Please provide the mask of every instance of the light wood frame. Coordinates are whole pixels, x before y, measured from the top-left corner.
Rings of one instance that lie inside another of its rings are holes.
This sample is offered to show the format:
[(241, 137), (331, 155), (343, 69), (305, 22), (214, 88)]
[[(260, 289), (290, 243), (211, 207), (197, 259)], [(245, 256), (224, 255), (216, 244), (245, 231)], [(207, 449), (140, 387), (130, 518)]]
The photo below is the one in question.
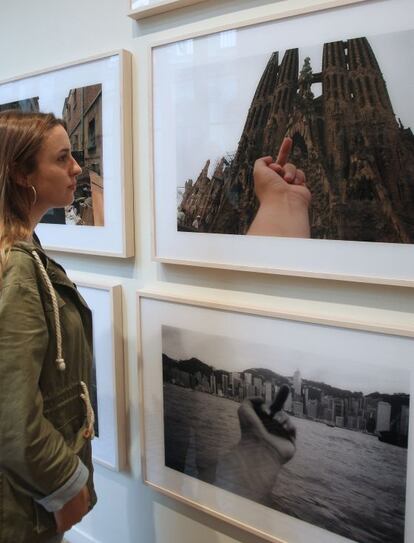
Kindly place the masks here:
[(203, 2), (204, 0), (156, 0), (151, 4), (146, 5), (138, 7), (134, 7), (134, 0), (130, 0), (130, 11), (128, 14), (128, 16), (136, 20), (142, 19), (168, 12), (173, 11), (173, 10)]
[[(92, 443), (93, 459), (98, 463), (116, 472), (125, 469), (127, 460), (126, 455), (126, 400), (122, 301), (122, 287), (118, 280), (108, 277), (82, 273), (75, 271), (68, 271), (68, 275), (75, 284), (91, 309), (94, 322), (93, 330), (94, 338), (94, 349), (96, 365), (99, 435), (95, 437)], [(93, 291), (105, 294), (105, 308), (99, 313), (97, 308), (93, 307)], [(99, 328), (99, 321), (106, 316), (111, 321), (103, 323), (105, 330)], [(104, 353), (102, 342), (106, 348)]]
[[(305, 0), (288, 0), (270, 5), (242, 11), (228, 16), (221, 16), (205, 21), (158, 33), (148, 40), (148, 108), (150, 112), (149, 127), (149, 155), (153, 157), (147, 174), (151, 180), (151, 193), (153, 217), (152, 224), (152, 252), (153, 260), (162, 263), (212, 268), (231, 269), (261, 273), (355, 282), (414, 287), (414, 246), (407, 244), (386, 244), (367, 242), (349, 242), (329, 240), (294, 240), (286, 238), (277, 238), (278, 247), (273, 247), (268, 253), (282, 255), (291, 250), (293, 256), (267, 264), (261, 261), (250, 259), (247, 263), (242, 256), (235, 258), (231, 244), (245, 243), (236, 239), (232, 239), (229, 246), (224, 241), (218, 250), (221, 256), (211, 255), (208, 249), (198, 243), (202, 236), (215, 236), (213, 245), (221, 242), (221, 234), (181, 233), (180, 242), (168, 240), (157, 217), (157, 194), (155, 182), (154, 116), (153, 59), (154, 50), (159, 47), (181, 41), (270, 21), (311, 14), (322, 10), (327, 21), (332, 8), (345, 9), (369, 9), (373, 12), (381, 9), (388, 12), (390, 18), (394, 12), (390, 3), (373, 0), (327, 0), (323, 1)], [(365, 265), (360, 264), (361, 256), (376, 253), (374, 246), (384, 245), (390, 254), (387, 258), (382, 258), (382, 262), (401, 262), (383, 270), (379, 261), (374, 264), (368, 258)], [(342, 257), (337, 255), (344, 248), (353, 252), (354, 257)], [(191, 243), (202, 248), (197, 249), (197, 254), (191, 253), (187, 242), (191, 236)], [(226, 234), (226, 238), (243, 238), (243, 236), (233, 236)], [(263, 238), (259, 238), (261, 246), (266, 244)], [(243, 245), (244, 254), (249, 253), (248, 249)], [(336, 254), (330, 250), (336, 244)], [(299, 259), (296, 255), (307, 255)], [(175, 250), (176, 245), (180, 247), (179, 251)], [(355, 17), (362, 21), (367, 19)]]
[[(42, 78), (57, 78), (63, 88), (74, 88), (91, 84), (101, 83), (108, 77), (116, 99), (105, 101), (105, 86), (103, 86), (102, 121), (111, 124), (111, 132), (106, 138), (117, 138), (105, 145), (105, 133), (103, 137), (105, 148), (103, 154), (104, 182), (104, 207), (105, 213), (104, 226), (59, 225), (39, 223), (37, 231), (46, 249), (75, 253), (81, 253), (126, 258), (134, 255), (133, 185), (132, 180), (132, 54), (125, 50), (118, 50), (22, 75), (15, 78), (0, 81), (0, 104), (31, 97), (23, 93), (37, 92), (42, 97)], [(110, 174), (114, 184), (110, 187), (105, 186), (105, 164), (110, 164)], [(56, 117), (61, 117), (62, 111), (55, 111)], [(88, 81), (85, 85), (79, 81)]]
[[(361, 333), (378, 334), (378, 338), (406, 342), (405, 353), (414, 351), (414, 317), (410, 314), (397, 314), (389, 310), (379, 311), (368, 308), (279, 298), (271, 296), (176, 285), (157, 284), (137, 292), (138, 333), (140, 338), (139, 365), (140, 393), (140, 427), (142, 458), (142, 474), (145, 484), (159, 492), (274, 543), (298, 543), (305, 540), (310, 543), (335, 543), (341, 541), (352, 541), (324, 529), (298, 520), (290, 523), (290, 529), (285, 528), (286, 516), (278, 513), (274, 524), (277, 528), (272, 532), (265, 528), (267, 520), (258, 518), (255, 527), (249, 522), (269, 509), (240, 497), (235, 498), (232, 493), (166, 467), (163, 460), (163, 450), (155, 452), (158, 447), (163, 449), (160, 439), (164, 426), (162, 400), (162, 371), (157, 369), (161, 382), (154, 382), (153, 366), (161, 363), (161, 358), (157, 359), (155, 352), (163, 352), (161, 347), (152, 349), (161, 337), (156, 328), (166, 322), (169, 326), (180, 327), (181, 317), (175, 320), (178, 308), (208, 309), (217, 310), (217, 319), (224, 312), (231, 313), (231, 320), (236, 315), (258, 316), (276, 320), (323, 325), (328, 333), (330, 327), (354, 331), (357, 336)], [(410, 422), (408, 470), (407, 475), (405, 529), (407, 542), (414, 532), (414, 525), (411, 520), (414, 503), (414, 489), (409, 482), (413, 467), (414, 435)], [(414, 380), (410, 362), (406, 358), (405, 365), (411, 375), (410, 394), (414, 392)], [(142, 307), (145, 302), (163, 302), (150, 312)], [(238, 507), (244, 507), (248, 512), (252, 506), (256, 507), (253, 513), (244, 517), (242, 512), (237, 518)], [(145, 359), (149, 344), (151, 344), (151, 357)], [(204, 321), (197, 316), (196, 329)], [(387, 361), (389, 371), (394, 371), (394, 366)], [(178, 477), (179, 485), (174, 487), (174, 477)], [(215, 498), (208, 502), (203, 501), (205, 496)], [(410, 417), (414, 416), (414, 410), (411, 404)], [(149, 378), (144, 377), (149, 369), (151, 373)], [(219, 335), (226, 335), (228, 330), (223, 330)], [(208, 493), (203, 492), (209, 487)]]

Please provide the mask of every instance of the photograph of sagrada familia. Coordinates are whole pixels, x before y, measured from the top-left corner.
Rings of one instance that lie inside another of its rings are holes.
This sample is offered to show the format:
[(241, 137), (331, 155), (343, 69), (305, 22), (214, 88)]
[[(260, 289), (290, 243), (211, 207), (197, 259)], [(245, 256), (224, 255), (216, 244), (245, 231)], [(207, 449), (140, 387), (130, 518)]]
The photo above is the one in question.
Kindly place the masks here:
[[(178, 231), (236, 234), (245, 234), (257, 212), (258, 202), (254, 192), (253, 169), (255, 159), (268, 155), (275, 156), (285, 136), (292, 137), (293, 145), (290, 161), (305, 172), (307, 185), (312, 195), (310, 211), (311, 238), (341, 240), (404, 243), (414, 243), (414, 137), (411, 127), (403, 126), (403, 119), (396, 118), (381, 68), (368, 39), (362, 37), (343, 41), (330, 42), (323, 45), (321, 73), (313, 73), (309, 57), (299, 67), (299, 49), (286, 50), (280, 63), (278, 51), (272, 54), (257, 86), (235, 154), (222, 156), (209, 177), (210, 158), (205, 164), (196, 180), (183, 180), (182, 198), (178, 200), (177, 227)], [(312, 86), (318, 82), (322, 88), (321, 96), (313, 95)]]

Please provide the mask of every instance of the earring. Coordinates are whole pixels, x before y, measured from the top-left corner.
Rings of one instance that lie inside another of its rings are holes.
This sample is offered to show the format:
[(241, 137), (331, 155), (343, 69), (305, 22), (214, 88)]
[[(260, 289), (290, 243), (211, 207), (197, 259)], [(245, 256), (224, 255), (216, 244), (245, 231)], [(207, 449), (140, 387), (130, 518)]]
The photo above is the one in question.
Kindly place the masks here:
[(31, 190), (32, 188), (34, 198), (33, 199), (32, 205), (35, 205), (37, 201), (37, 192), (34, 186), (32, 185), (30, 185)]

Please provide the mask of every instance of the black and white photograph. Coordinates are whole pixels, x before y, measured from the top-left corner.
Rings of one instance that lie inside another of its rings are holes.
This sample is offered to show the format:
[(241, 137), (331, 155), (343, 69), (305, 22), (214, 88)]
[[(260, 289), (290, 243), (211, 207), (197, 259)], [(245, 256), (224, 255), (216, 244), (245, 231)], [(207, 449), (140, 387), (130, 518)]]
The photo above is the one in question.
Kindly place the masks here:
[[(361, 364), (337, 365), (328, 357), (307, 356), (296, 349), (280, 349), (270, 346), (167, 326), (162, 326), (163, 399), (166, 466), (261, 503), (266, 506), (361, 543), (404, 543), (404, 528), (409, 416), (409, 373), (399, 370), (378, 371), (373, 365), (364, 366), (361, 352)], [(268, 434), (261, 445), (255, 424)]]
[(214, 291), (191, 295), (151, 290), (139, 294), (141, 392), (143, 404), (142, 436), (144, 481), (157, 490), (273, 542), (305, 543), (412, 543), (414, 527), (410, 513), (414, 497), (412, 484), (413, 438), (411, 429), (414, 343), (411, 325), (405, 326), (391, 314), (373, 325), (370, 314), (356, 307), (352, 314), (337, 307), (331, 314), (312, 304), (287, 304), (268, 296), (244, 298), (243, 293), (229, 293), (219, 298)]

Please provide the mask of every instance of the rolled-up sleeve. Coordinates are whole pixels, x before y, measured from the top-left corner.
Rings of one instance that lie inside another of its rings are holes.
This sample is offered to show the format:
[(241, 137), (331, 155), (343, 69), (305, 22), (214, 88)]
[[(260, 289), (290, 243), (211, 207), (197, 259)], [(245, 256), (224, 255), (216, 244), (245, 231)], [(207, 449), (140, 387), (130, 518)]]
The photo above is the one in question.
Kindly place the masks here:
[(60, 510), (64, 505), (67, 502), (79, 493), (86, 484), (89, 476), (89, 471), (79, 458), (78, 466), (74, 473), (64, 485), (48, 496), (44, 498), (35, 500), (49, 512), (54, 512)]

